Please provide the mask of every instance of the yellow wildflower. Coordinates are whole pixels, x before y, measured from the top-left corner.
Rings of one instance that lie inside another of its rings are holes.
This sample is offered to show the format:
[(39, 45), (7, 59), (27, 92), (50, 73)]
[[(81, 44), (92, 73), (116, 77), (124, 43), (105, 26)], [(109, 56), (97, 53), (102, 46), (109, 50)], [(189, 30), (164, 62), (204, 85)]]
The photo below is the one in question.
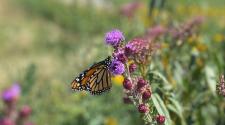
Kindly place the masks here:
[(224, 40), (224, 36), (221, 34), (216, 34), (213, 38), (214, 41), (217, 42), (222, 42)]
[(105, 125), (118, 125), (117, 119), (116, 119), (112, 117), (108, 117), (110, 118), (106, 118), (105, 121)]
[(206, 45), (202, 43), (198, 43), (196, 46), (196, 47), (199, 52), (203, 52), (207, 50), (207, 46)]
[(121, 75), (115, 75), (117, 76), (113, 76), (111, 79), (114, 84), (118, 85), (122, 85), (124, 80), (124, 77)]

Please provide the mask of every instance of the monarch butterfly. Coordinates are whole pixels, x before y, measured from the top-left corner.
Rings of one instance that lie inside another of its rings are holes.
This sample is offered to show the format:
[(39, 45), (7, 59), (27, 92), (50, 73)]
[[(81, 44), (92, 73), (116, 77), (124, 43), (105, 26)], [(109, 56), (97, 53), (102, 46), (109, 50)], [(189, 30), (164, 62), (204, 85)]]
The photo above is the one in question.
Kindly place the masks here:
[(111, 64), (111, 60), (110, 56), (104, 60), (92, 65), (90, 68), (84, 71), (77, 77), (72, 81), (71, 86), (72, 90), (76, 90), (81, 91), (83, 90), (88, 91), (93, 95), (98, 95), (110, 89), (112, 85), (111, 80), (111, 75), (109, 69), (109, 65)]

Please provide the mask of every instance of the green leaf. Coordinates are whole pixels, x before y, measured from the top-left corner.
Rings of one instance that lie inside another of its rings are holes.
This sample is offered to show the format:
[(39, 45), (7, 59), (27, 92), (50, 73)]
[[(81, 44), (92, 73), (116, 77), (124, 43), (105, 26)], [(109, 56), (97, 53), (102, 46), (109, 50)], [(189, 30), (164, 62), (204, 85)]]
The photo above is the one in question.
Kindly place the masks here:
[(166, 117), (165, 124), (166, 125), (171, 125), (171, 119), (168, 111), (163, 101), (157, 93), (154, 93), (152, 96), (152, 100), (154, 104), (154, 106), (155, 106), (157, 110), (160, 115), (164, 115)]
[(31, 64), (27, 69), (27, 71), (25, 75), (24, 81), (22, 85), (23, 93), (25, 96), (30, 91), (32, 87), (35, 82), (36, 78), (35, 80), (36, 70), (36, 66), (33, 64)]
[(170, 104), (167, 106), (169, 110), (173, 111), (175, 113), (179, 116), (181, 121), (181, 125), (186, 125), (185, 120), (183, 114), (183, 109), (181, 105), (178, 101), (173, 98), (170, 97), (169, 99), (172, 104)]
[(152, 73), (152, 74), (157, 76), (161, 79), (162, 79), (163, 82), (165, 86), (164, 86), (166, 90), (167, 88), (167, 90), (172, 89), (172, 87), (168, 80), (159, 72), (155, 71), (151, 71), (153, 72), (149, 72)]

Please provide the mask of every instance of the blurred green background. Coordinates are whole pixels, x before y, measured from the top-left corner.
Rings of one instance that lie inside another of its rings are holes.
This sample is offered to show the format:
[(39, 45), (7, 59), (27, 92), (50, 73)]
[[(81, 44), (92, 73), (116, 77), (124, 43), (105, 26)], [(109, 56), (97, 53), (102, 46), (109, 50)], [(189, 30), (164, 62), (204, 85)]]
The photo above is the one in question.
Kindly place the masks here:
[[(120, 14), (120, 9), (122, 5), (132, 1), (124, 0), (0, 0), (0, 91), (13, 83), (18, 81), (22, 86), (22, 96), (19, 104), (27, 104), (31, 106), (33, 111), (31, 118), (37, 125), (138, 125), (143, 124), (136, 109), (131, 105), (124, 105), (122, 99), (122, 87), (121, 83), (114, 83), (111, 92), (98, 96), (92, 96), (84, 92), (74, 93), (70, 90), (70, 83), (74, 77), (94, 62), (101, 60), (112, 53), (112, 49), (104, 45), (104, 34), (114, 28), (117, 28), (124, 32), (127, 40), (145, 33), (146, 29), (157, 24), (166, 25), (171, 23), (176, 24), (184, 22), (190, 18), (196, 16), (204, 16), (206, 21), (201, 28), (194, 41), (198, 41), (202, 44), (191, 44), (191, 37), (187, 43), (187, 48), (180, 48), (179, 51), (173, 50), (177, 55), (178, 61), (170, 61), (168, 65), (180, 64), (175, 68), (170, 68), (170, 76), (164, 69), (166, 66), (160, 68), (162, 61), (169, 60), (164, 58), (156, 59), (155, 64), (159, 64), (157, 70), (163, 73), (173, 86), (178, 100), (180, 99), (185, 112), (185, 106), (190, 108), (191, 103), (195, 98), (198, 92), (204, 94), (199, 97), (207, 97), (207, 93), (215, 98), (215, 86), (218, 74), (224, 72), (225, 48), (224, 42), (225, 24), (225, 0), (166, 0), (163, 9), (156, 8), (149, 18), (148, 11), (149, 0), (139, 1), (143, 2), (143, 6), (139, 8), (132, 19), (126, 17)], [(212, 101), (208, 106), (209, 98), (201, 111), (198, 107), (194, 112), (196, 122), (193, 124), (220, 124), (220, 116), (225, 116), (223, 111), (225, 106), (218, 100)], [(185, 76), (179, 75), (182, 65), (187, 65), (190, 55), (190, 49), (196, 48), (199, 53), (199, 60), (194, 64), (198, 67), (190, 71)], [(195, 85), (190, 87), (187, 83), (191, 81)], [(213, 82), (207, 83), (208, 77)], [(4, 106), (0, 101), (0, 109)], [(204, 88), (191, 90), (192, 87), (197, 88)], [(182, 102), (183, 97), (188, 97)], [(206, 71), (211, 72), (209, 73), (205, 76)], [(216, 114), (221, 111), (223, 114)], [(193, 80), (191, 76), (196, 76)], [(176, 91), (181, 87), (180, 91)]]

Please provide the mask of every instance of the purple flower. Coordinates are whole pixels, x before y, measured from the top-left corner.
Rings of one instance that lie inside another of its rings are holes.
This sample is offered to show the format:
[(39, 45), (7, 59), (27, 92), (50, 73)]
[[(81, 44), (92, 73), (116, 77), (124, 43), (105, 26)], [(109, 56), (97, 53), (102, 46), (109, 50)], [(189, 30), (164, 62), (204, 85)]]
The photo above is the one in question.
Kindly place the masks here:
[(111, 31), (106, 33), (105, 36), (105, 40), (106, 44), (112, 45), (113, 47), (117, 47), (120, 43), (121, 42), (125, 40), (125, 37), (124, 37), (122, 32), (117, 29), (115, 29)]
[(146, 63), (147, 60), (148, 62), (148, 57), (152, 55), (153, 49), (152, 43), (148, 41), (145, 39), (139, 38), (137, 38), (132, 40), (126, 44), (125, 49), (125, 55), (130, 59), (136, 60), (134, 61), (137, 63)]
[(125, 68), (124, 64), (120, 61), (116, 60), (113, 60), (109, 68), (111, 72), (115, 75), (119, 75), (123, 73), (124, 73), (125, 69)]
[(19, 98), (21, 90), (19, 84), (13, 84), (11, 88), (6, 89), (2, 94), (2, 99), (6, 102), (11, 102), (15, 101)]
[(124, 48), (119, 48), (113, 52), (113, 57), (119, 61), (123, 62), (123, 63), (127, 60), (127, 56), (126, 58), (124, 51)]

